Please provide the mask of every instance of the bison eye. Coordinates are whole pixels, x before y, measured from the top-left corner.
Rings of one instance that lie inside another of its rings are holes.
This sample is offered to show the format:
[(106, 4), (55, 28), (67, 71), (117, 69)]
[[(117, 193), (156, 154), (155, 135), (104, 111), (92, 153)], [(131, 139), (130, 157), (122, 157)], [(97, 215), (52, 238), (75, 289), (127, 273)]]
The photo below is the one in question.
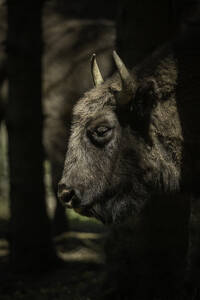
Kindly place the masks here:
[(104, 126), (99, 126), (101, 127), (97, 127), (94, 132), (94, 134), (95, 134), (100, 137), (101, 137), (105, 136), (108, 132), (109, 131), (112, 129)]
[(111, 127), (104, 126), (100, 126), (92, 129), (88, 129), (87, 134), (90, 140), (97, 146), (103, 146), (109, 142), (111, 140), (113, 131)]

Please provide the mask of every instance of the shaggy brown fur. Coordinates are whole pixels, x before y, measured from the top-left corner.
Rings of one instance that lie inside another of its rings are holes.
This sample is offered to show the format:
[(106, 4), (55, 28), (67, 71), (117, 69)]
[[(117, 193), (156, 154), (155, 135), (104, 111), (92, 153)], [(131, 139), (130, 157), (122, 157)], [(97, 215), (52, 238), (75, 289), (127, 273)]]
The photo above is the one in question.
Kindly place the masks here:
[[(83, 210), (98, 216), (106, 222), (117, 222), (125, 216), (139, 213), (143, 207), (149, 194), (158, 190), (167, 192), (178, 191), (180, 184), (183, 137), (176, 103), (175, 94), (177, 79), (176, 61), (167, 45), (157, 53), (148, 61), (139, 68), (134, 69), (134, 85), (138, 88), (131, 103), (131, 108), (119, 108), (115, 99), (115, 93), (121, 89), (121, 83), (117, 74), (101, 86), (86, 93), (74, 108), (73, 117), (69, 147), (66, 159), (62, 182), (75, 190), (76, 195), (80, 200), (79, 204)], [(96, 127), (101, 126), (112, 128), (113, 136), (105, 146), (96, 145), (88, 135), (89, 126)]]

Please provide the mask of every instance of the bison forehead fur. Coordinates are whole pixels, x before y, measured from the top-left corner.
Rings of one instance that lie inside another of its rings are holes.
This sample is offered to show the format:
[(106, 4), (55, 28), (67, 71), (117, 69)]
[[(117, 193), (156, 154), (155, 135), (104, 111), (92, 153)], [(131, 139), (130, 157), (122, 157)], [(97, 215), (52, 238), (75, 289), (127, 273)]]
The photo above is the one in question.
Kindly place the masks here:
[(175, 93), (177, 77), (176, 62), (169, 49), (164, 48), (143, 64), (132, 71), (132, 84), (136, 87), (130, 102), (123, 106), (118, 103), (117, 96), (124, 87), (120, 76), (116, 74), (104, 83), (86, 93), (74, 108), (71, 132), (61, 183), (73, 190), (78, 201), (76, 209), (81, 213), (99, 218), (106, 223), (122, 221), (126, 215), (137, 215), (144, 207), (152, 193), (159, 191), (175, 191), (179, 189), (181, 161), (182, 157), (182, 145), (183, 141), (181, 127), (177, 110)]

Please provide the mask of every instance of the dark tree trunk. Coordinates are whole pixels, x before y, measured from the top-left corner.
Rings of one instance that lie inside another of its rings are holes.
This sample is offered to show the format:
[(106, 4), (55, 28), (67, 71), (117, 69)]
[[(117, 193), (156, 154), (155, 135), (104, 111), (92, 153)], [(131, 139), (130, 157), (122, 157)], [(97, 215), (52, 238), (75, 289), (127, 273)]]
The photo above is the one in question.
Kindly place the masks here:
[(2, 86), (7, 76), (7, 71), (6, 52), (6, 42), (5, 44), (6, 37), (6, 33), (7, 29), (6, 22), (7, 11), (6, 8), (5, 3), (0, 3), (0, 46), (0, 124), (1, 126), (1, 122), (4, 118), (5, 103), (4, 103), (2, 95)]
[(4, 101), (5, 102), (2, 96), (1, 92), (2, 86), (7, 76), (7, 66), (5, 53), (2, 53), (1, 49), (0, 48), (0, 53), (1, 57), (0, 62), (0, 126), (3, 119), (4, 121), (5, 113), (5, 105)]
[(158, 1), (138, 0), (131, 1), (129, 0), (120, 0), (119, 5), (117, 25), (117, 47), (119, 51), (120, 55), (129, 67), (130, 68), (143, 59), (150, 53), (159, 45), (168, 39), (171, 33), (174, 26), (175, 20), (175, 14), (174, 9), (173, 0)]
[(25, 1), (7, 0), (8, 12), (8, 63), (9, 95), (7, 121), (9, 144), (10, 186), (11, 210), (11, 258), (12, 262), (17, 269), (31, 269), (45, 266), (54, 257), (54, 253), (51, 240), (50, 223), (46, 213), (45, 196), (43, 177), (42, 119), (41, 96), (41, 65), (42, 43), (41, 21), (42, 1), (38, 0), (30, 1)]

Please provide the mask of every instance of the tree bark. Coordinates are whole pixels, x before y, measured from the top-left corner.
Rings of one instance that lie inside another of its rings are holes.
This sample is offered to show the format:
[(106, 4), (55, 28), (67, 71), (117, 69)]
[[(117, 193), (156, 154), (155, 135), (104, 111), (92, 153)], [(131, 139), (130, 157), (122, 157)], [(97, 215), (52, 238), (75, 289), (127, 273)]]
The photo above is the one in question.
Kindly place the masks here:
[(1, 126), (1, 122), (4, 118), (5, 103), (4, 102), (2, 98), (2, 86), (7, 76), (7, 68), (6, 49), (6, 42), (5, 44), (6, 38), (7, 27), (6, 23), (7, 13), (6, 7), (4, 2), (1, 2), (0, 5), (0, 21), (1, 19), (0, 26), (0, 124)]
[(8, 35), (7, 39), (8, 49), (8, 65), (9, 95), (7, 115), (6, 118), (8, 131), (9, 153), (10, 177), (11, 221), (11, 260), (15, 268), (23, 270), (36, 269), (40, 267), (45, 267), (54, 257), (54, 252), (51, 239), (50, 224), (46, 211), (44, 184), (43, 181), (43, 163), (42, 130), (43, 120), (41, 104), (41, 65), (42, 43), (41, 21), (42, 1), (38, 0), (32, 1), (25, 1), (7, 0), (8, 14)]
[(158, 1), (138, 0), (131, 1), (129, 0), (119, 0), (117, 27), (117, 48), (121, 56), (129, 68), (131, 68), (142, 60), (158, 46), (168, 39), (173, 30), (175, 22), (175, 16), (173, 4), (173, 0)]

